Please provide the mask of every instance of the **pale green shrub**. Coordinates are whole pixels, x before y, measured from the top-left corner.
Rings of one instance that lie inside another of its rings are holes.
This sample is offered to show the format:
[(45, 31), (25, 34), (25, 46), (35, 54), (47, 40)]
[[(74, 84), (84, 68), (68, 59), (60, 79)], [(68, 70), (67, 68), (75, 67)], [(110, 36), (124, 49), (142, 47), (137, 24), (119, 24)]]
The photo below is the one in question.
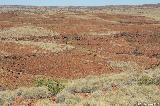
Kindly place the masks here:
[(50, 92), (54, 95), (55, 95), (64, 89), (65, 86), (59, 82), (48, 79), (37, 79), (35, 82), (35, 83), (37, 87), (46, 86)]

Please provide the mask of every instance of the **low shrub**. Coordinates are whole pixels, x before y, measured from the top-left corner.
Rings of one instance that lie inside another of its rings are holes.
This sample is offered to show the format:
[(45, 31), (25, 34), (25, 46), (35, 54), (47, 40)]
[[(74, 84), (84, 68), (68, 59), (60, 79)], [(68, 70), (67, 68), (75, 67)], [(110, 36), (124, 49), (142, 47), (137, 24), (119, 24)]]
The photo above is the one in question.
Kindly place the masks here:
[(3, 98), (0, 98), (0, 106), (2, 106), (4, 103), (5, 102), (1, 99)]
[(160, 85), (160, 77), (156, 77), (158, 78), (154, 78), (156, 79), (154, 81), (155, 85)]
[(69, 106), (67, 105), (72, 106), (70, 105), (75, 106), (76, 106), (76, 104), (80, 102), (82, 99), (79, 95), (75, 95), (67, 92), (62, 92), (57, 95), (56, 96), (56, 101), (55, 102), (59, 104), (67, 104), (62, 106)]
[(14, 101), (17, 96), (17, 94), (13, 91), (5, 90), (7, 91), (1, 91), (0, 94), (0, 106), (11, 106), (13, 101)]
[(81, 90), (82, 93), (93, 93), (96, 89), (89, 87), (83, 87)]
[(19, 95), (20, 97), (20, 95), (25, 98), (32, 99), (37, 99), (46, 98), (50, 96), (51, 94), (51, 93), (48, 89), (47, 87), (43, 86), (41, 87), (34, 87), (26, 88), (20, 87), (22, 88), (17, 89), (15, 93), (17, 94), (15, 95)]
[[(18, 96), (20, 96), (25, 99), (42, 99), (47, 98), (51, 96), (51, 94), (47, 87), (43, 86), (45, 87), (28, 87), (30, 88), (26, 87), (21, 87), (13, 91), (9, 90), (3, 91), (0, 92), (0, 106), (12, 106), (14, 101), (15, 101)], [(21, 104), (24, 106), (27, 104)]]
[(138, 85), (149, 85), (154, 83), (153, 77), (152, 79), (151, 77), (144, 75), (146, 76), (142, 76), (142, 77), (138, 79)]
[(39, 79), (37, 80), (36, 81), (36, 86), (39, 87), (44, 86), (48, 87), (48, 90), (54, 95), (55, 95), (64, 89), (65, 86), (59, 82), (49, 79)]
[(142, 77), (138, 79), (138, 85), (149, 85), (153, 84), (156, 85), (160, 85), (160, 78), (159, 77), (153, 78), (150, 77), (146, 75), (144, 76), (142, 76)]

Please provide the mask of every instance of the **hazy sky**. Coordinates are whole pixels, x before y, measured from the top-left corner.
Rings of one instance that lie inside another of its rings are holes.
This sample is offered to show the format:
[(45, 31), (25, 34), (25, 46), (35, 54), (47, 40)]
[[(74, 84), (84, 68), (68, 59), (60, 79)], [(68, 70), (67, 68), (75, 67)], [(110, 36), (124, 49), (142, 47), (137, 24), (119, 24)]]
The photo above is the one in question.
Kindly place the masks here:
[(105, 5), (115, 5), (130, 4), (128, 5), (135, 4), (140, 4), (155, 3), (160, 3), (160, 0), (0, 0), (0, 5), (31, 5), (46, 6), (69, 6), (73, 5), (78, 6), (90, 6)]

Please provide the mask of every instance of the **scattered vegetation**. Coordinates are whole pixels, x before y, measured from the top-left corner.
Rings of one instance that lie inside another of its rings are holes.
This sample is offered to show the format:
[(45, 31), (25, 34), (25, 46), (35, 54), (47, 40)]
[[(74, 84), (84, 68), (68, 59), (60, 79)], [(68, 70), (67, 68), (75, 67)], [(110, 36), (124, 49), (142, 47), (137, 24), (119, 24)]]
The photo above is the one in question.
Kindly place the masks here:
[(38, 99), (42, 98), (46, 98), (50, 96), (51, 94), (51, 92), (46, 88), (48, 87), (42, 86), (38, 87), (33, 87), (26, 89), (28, 88), (20, 88), (16, 90), (16, 94), (19, 96), (21, 96), (25, 98), (33, 99), (37, 99), (40, 98)]
[[(89, 76), (85, 78), (80, 79), (69, 82), (67, 87), (60, 93), (57, 95), (57, 99), (56, 103), (59, 104), (68, 106), (75, 106), (73, 105), (80, 106), (112, 106), (116, 105), (121, 106), (130, 106), (134, 105), (138, 102), (152, 103), (157, 102), (159, 103), (160, 98), (159, 97), (160, 93), (158, 88), (157, 85), (159, 85), (159, 74), (158, 76), (159, 71), (159, 67), (152, 69), (147, 70), (144, 72), (138, 72), (138, 68), (135, 68), (136, 66), (137, 65), (131, 62), (128, 63), (124, 62), (116, 62), (116, 64), (112, 62), (112, 65), (126, 69), (126, 71), (118, 74), (107, 75), (97, 76)], [(85, 94), (89, 94), (87, 98), (84, 96)]]
[(52, 30), (47, 30), (41, 27), (29, 26), (24, 26), (22, 27), (17, 27), (11, 28), (7, 30), (0, 30), (0, 38), (10, 38), (17, 37), (15, 38), (30, 37), (35, 37), (33, 36), (37, 37), (51, 36), (49, 37), (51, 37), (59, 35), (59, 33), (51, 31)]
[[(159, 85), (160, 80), (159, 79), (159, 67), (158, 67), (154, 69), (150, 69), (143, 72), (139, 72), (134, 69), (133, 70), (135, 64), (131, 63), (127, 66), (129, 67), (127, 69), (125, 65), (130, 63), (121, 62), (123, 63), (116, 62), (114, 65), (119, 66), (127, 70), (118, 74), (114, 74), (97, 76), (87, 76), (89, 77), (69, 81), (65, 87), (60, 82), (45, 78), (40, 78), (35, 81), (35, 83), (36, 87), (26, 88), (20, 88), (14, 91), (6, 91), (0, 92), (0, 103), (2, 104), (6, 104), (3, 106), (10, 105), (14, 101), (17, 96), (21, 96), (25, 98), (36, 99), (40, 99), (36, 104), (36, 106), (52, 106), (53, 104), (54, 103), (49, 100), (49, 97), (54, 96), (56, 96), (55, 102), (54, 106), (107, 106), (111, 106), (115, 105), (122, 106), (128, 106), (136, 104), (137, 102), (141, 102), (150, 103), (159, 102), (160, 99), (159, 94), (160, 96), (159, 88), (156, 86)], [(112, 64), (113, 65), (113, 61)]]
[[(35, 106), (113, 106), (133, 106), (138, 102), (153, 103), (157, 102), (160, 103), (160, 81), (159, 52), (159, 31), (160, 9), (159, 7), (153, 8), (147, 8), (142, 6), (116, 7), (112, 6), (100, 8), (94, 7), (62, 8), (59, 11), (59, 7), (35, 7), (29, 8), (31, 7), (18, 7), (17, 10), (12, 10), (12, 6), (10, 7), (1, 7), (0, 11), (1, 15), (0, 20), (1, 21), (0, 28), (0, 42), (1, 40), (0, 49), (0, 61), (3, 70), (0, 70), (0, 76), (3, 82), (0, 86), (0, 106), (17, 106), (13, 104), (21, 98), (25, 100), (18, 106), (29, 106), (26, 101), (31, 100), (35, 101)], [(106, 75), (94, 76), (88, 76), (84, 78), (69, 80), (65, 85), (60, 81), (56, 81), (51, 79), (50, 75), (60, 75), (57, 77), (62, 77), (67, 78), (71, 76), (79, 77), (93, 73), (94, 75), (104, 73), (110, 71), (121, 73), (111, 73)], [(32, 87), (25, 87), (17, 88), (23, 83), (23, 79), (27, 82), (32, 83)], [(10, 91), (9, 88), (4, 89), (3, 84), (11, 86), (15, 85), (17, 89)], [(45, 73), (45, 78), (36, 75)], [(33, 84), (34, 77), (38, 78)], [(45, 71), (41, 73), (42, 69)], [(30, 80), (32, 75), (33, 79)], [(63, 59), (63, 61), (58, 61)]]
[(59, 104), (63, 106), (64, 104), (64, 106), (67, 105), (71, 106), (74, 105), (72, 106), (78, 105), (76, 104), (82, 101), (80, 100), (84, 99), (78, 95), (71, 94), (67, 92), (62, 92), (58, 94), (57, 97), (57, 101), (56, 99), (57, 106)]
[(114, 8), (110, 8), (106, 9), (108, 10), (108, 13), (115, 14), (115, 13), (118, 14), (123, 14), (130, 15), (128, 14), (133, 15), (139, 15), (144, 16), (157, 20), (157, 21), (160, 20), (159, 14), (160, 14), (159, 8), (160, 9), (159, 7), (155, 8), (151, 8), (141, 7), (142, 8), (136, 7), (128, 7), (126, 10), (126, 7), (117, 7), (119, 8), (115, 7), (116, 8), (112, 7)]
[(54, 95), (55, 95), (64, 89), (65, 86), (59, 82), (51, 80), (52, 79), (37, 79), (36, 82), (35, 82), (37, 87), (41, 87), (44, 86), (48, 87), (48, 90)]
[(91, 95), (89, 98), (84, 99), (79, 103), (77, 103), (77, 106), (84, 106), (84, 104), (88, 104), (90, 106), (133, 106), (138, 102), (144, 102), (150, 104), (148, 103), (153, 103), (159, 100), (160, 100), (159, 94), (160, 94), (158, 90), (154, 85), (148, 86), (143, 86), (133, 85), (135, 86), (130, 86), (122, 87), (116, 90), (113, 90), (105, 92), (101, 91), (98, 91), (92, 94)]
[(20, 96), (26, 99), (39, 99), (46, 98), (50, 96), (51, 96), (51, 92), (50, 91), (49, 92), (47, 88), (43, 86), (44, 87), (34, 87), (28, 88), (22, 87), (13, 91), (8, 90), (4, 91), (1, 91), (0, 94), (0, 101), (1, 105), (0, 106), (11, 106), (18, 96)]
[(160, 78), (159, 77), (155, 78), (150, 77), (146, 75), (144, 77), (143, 75), (140, 79), (139, 77), (138, 84), (141, 85), (154, 85), (152, 84), (156, 85), (160, 85)]
[(57, 53), (62, 52), (66, 50), (68, 51), (73, 49), (76, 47), (72, 46), (63, 44), (57, 44), (56, 42), (48, 43), (42, 42), (38, 42), (24, 41), (17, 41), (16, 43), (24, 45), (29, 45), (36, 46), (44, 50), (50, 51), (54, 53)]

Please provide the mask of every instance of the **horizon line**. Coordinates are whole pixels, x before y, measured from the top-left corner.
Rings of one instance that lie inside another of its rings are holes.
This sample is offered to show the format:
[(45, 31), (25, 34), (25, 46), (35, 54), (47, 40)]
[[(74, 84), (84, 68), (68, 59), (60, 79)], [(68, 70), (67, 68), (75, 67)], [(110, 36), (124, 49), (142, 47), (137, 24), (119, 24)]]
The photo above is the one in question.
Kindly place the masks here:
[(146, 3), (142, 4), (116, 4), (102, 5), (30, 5), (16, 4), (9, 4), (5, 5), (7, 4), (3, 5), (5, 4), (0, 4), (0, 6), (26, 6), (30, 7), (28, 6), (39, 7), (94, 7), (92, 6), (97, 7), (110, 6), (137, 6), (150, 5), (159, 5), (160, 3)]

